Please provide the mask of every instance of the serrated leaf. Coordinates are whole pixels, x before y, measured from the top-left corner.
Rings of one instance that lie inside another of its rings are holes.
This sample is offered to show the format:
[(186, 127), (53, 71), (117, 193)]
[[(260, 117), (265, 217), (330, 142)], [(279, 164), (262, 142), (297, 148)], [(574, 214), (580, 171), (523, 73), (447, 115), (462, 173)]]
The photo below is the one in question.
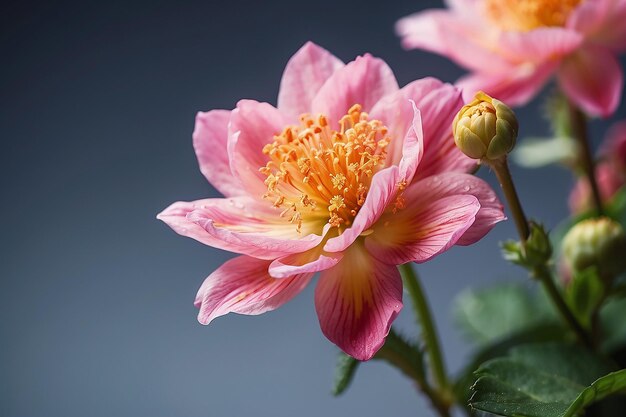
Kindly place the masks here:
[(472, 408), (504, 416), (521, 417), (571, 417), (593, 402), (626, 388), (626, 371), (612, 372), (611, 365), (593, 354), (576, 346), (557, 344), (535, 345), (515, 347), (507, 357), (494, 359), (483, 364), (476, 373), (479, 377), (472, 389), (474, 393), (470, 401)]
[(340, 351), (335, 371), (335, 380), (333, 386), (332, 392), (334, 396), (338, 396), (344, 393), (351, 383), (353, 378), (360, 363), (358, 360)]
[(531, 292), (519, 285), (504, 284), (480, 290), (469, 289), (463, 292), (456, 298), (454, 305), (454, 312), (456, 323), (460, 326), (467, 336), (480, 345), (484, 345), (490, 342), (503, 340), (508, 336), (539, 324), (544, 324), (551, 321), (554, 316), (544, 298)]
[(469, 363), (459, 375), (456, 380), (454, 386), (455, 393), (460, 402), (465, 404), (469, 401), (471, 394), (471, 387), (476, 379), (474, 374), (481, 364), (489, 360), (506, 355), (515, 346), (532, 343), (561, 342), (569, 341), (570, 336), (569, 331), (563, 327), (561, 323), (556, 322), (552, 323), (548, 322), (544, 323), (540, 323), (533, 326), (522, 329), (503, 338), (493, 341), (479, 349), (472, 357)]

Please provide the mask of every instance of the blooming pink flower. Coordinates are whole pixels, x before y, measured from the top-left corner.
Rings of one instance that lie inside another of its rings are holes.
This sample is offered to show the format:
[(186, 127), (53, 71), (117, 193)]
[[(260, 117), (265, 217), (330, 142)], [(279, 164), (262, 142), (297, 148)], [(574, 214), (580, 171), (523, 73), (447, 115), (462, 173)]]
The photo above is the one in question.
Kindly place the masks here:
[(241, 254), (214, 271), (201, 286), (196, 299), (201, 324), (227, 313), (258, 314), (277, 308), (295, 296), (321, 271), (315, 294), (315, 304), (323, 333), (343, 350), (358, 359), (367, 360), (381, 347), (392, 323), (402, 307), (402, 283), (396, 265), (412, 261), (424, 262), (456, 244), (467, 245), (477, 241), (505, 216), (493, 190), (484, 181), (465, 173), (476, 164), (458, 151), (451, 136), (451, 121), (462, 104), (460, 90), (431, 78), (415, 81), (400, 89), (390, 68), (382, 60), (366, 55), (346, 65), (325, 50), (308, 42), (290, 59), (282, 77), (277, 107), (250, 100), (241, 100), (233, 111), (215, 110), (198, 114), (193, 139), (202, 174), (226, 197), (175, 203), (157, 216), (179, 233), (211, 246)]
[(521, 105), (529, 101), (554, 74), (566, 95), (588, 114), (606, 116), (612, 114), (619, 104), (623, 85), (623, 74), (615, 55), (626, 50), (626, 0), (447, 0), (449, 10), (429, 10), (403, 18), (397, 24), (397, 30), (406, 48), (420, 48), (444, 55), (472, 72), (457, 83), (464, 88), (468, 100), (479, 89), (512, 105)]
[[(596, 165), (595, 172), (600, 195), (603, 202), (608, 202), (626, 183), (626, 121), (621, 121), (613, 126), (608, 133), (600, 150), (600, 162)], [(582, 213), (591, 209), (592, 205), (591, 200), (591, 190), (588, 182), (585, 178), (581, 178), (576, 183), (569, 197), (569, 201), (570, 211), (575, 214)]]

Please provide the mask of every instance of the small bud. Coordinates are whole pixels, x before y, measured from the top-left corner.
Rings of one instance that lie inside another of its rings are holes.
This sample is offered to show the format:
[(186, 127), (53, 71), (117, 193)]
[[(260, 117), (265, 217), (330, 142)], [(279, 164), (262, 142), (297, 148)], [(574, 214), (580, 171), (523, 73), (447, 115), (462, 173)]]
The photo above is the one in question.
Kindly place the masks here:
[(563, 239), (563, 252), (565, 263), (573, 273), (581, 272), (591, 267), (595, 267), (602, 278), (611, 279), (625, 270), (626, 266), (626, 236), (620, 224), (606, 217), (583, 220), (572, 227)]
[(472, 102), (463, 106), (455, 118), (453, 125), (453, 132), (455, 143), (460, 150), (472, 159), (497, 160), (507, 155), (514, 147), (518, 131), (518, 122), (513, 111), (501, 101), (494, 99), (482, 92), (478, 92)]

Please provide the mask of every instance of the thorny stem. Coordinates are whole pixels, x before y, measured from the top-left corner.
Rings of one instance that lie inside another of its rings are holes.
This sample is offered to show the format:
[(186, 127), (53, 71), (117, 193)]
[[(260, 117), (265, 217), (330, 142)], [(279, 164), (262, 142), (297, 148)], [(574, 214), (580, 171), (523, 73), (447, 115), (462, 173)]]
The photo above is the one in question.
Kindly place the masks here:
[(422, 330), (422, 334), (428, 355), (431, 371), (435, 380), (437, 397), (430, 397), (433, 403), (442, 417), (450, 417), (449, 409), (453, 402), (453, 396), (450, 389), (450, 385), (447, 376), (438, 337), (427, 300), (418, 278), (410, 263), (399, 265), (400, 271), (403, 278), (404, 284), (411, 298), (418, 323), (420, 324)]
[(596, 177), (594, 162), (589, 142), (585, 115), (577, 106), (568, 100), (569, 116), (571, 131), (578, 143), (579, 155), (579, 161), (586, 176), (589, 183), (592, 194), (593, 205), (597, 215), (602, 215), (603, 211), (602, 202), (600, 193)]
[[(522, 250), (525, 250), (530, 231), (528, 221), (524, 213), (511, 176), (506, 157), (500, 160), (494, 161), (490, 161), (489, 164), (494, 171), (499, 181), (512, 214), (521, 240)], [(562, 318), (576, 334), (581, 343), (588, 347), (593, 347), (591, 339), (567, 305), (555, 284), (547, 263), (542, 264), (532, 268), (531, 274), (541, 282), (543, 287), (549, 296)]]

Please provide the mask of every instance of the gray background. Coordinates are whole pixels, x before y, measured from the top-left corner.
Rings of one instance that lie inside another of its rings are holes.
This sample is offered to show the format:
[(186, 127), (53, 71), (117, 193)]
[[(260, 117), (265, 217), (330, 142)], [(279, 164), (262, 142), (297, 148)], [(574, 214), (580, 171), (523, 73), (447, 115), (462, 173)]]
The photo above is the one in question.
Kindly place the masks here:
[[(367, 51), (388, 61), (401, 85), (429, 74), (452, 82), (463, 72), (442, 57), (416, 51), (404, 52), (393, 32), (394, 20), (438, 2), (395, 1), (341, 2), (323, 0), (315, 2), (131, 2), (17, 2), (4, 8), (0, 18), (0, 112), (2, 215), (0, 282), (0, 415), (14, 417), (61, 416), (354, 416), (428, 416), (432, 414), (411, 383), (396, 371), (378, 362), (363, 365), (351, 390), (339, 399), (329, 394), (337, 350), (320, 332), (313, 305), (313, 285), (282, 309), (257, 317), (229, 315), (204, 328), (197, 322), (192, 300), (203, 279), (231, 255), (178, 236), (154, 218), (170, 202), (217, 195), (200, 174), (190, 143), (195, 111), (233, 107), (240, 97), (275, 103), (280, 77), (287, 59), (307, 40), (313, 40), (347, 61)], [(512, 222), (499, 225), (487, 238), (470, 248), (456, 248), (419, 268), (436, 315), (450, 369), (457, 371), (471, 350), (450, 322), (451, 300), (464, 288), (507, 279), (525, 282), (524, 272), (499, 260), (498, 242), (515, 234)], [(532, 171), (515, 170), (527, 211), (553, 227), (566, 212), (565, 197), (572, 182), (567, 172), (555, 168)], [(519, 112), (523, 135), (546, 133), (539, 116), (538, 101)], [(396, 322), (411, 335), (418, 334), (408, 307)], [(599, 120), (592, 124), (597, 143), (609, 122)], [(625, 113), (623, 104), (614, 120)]]

